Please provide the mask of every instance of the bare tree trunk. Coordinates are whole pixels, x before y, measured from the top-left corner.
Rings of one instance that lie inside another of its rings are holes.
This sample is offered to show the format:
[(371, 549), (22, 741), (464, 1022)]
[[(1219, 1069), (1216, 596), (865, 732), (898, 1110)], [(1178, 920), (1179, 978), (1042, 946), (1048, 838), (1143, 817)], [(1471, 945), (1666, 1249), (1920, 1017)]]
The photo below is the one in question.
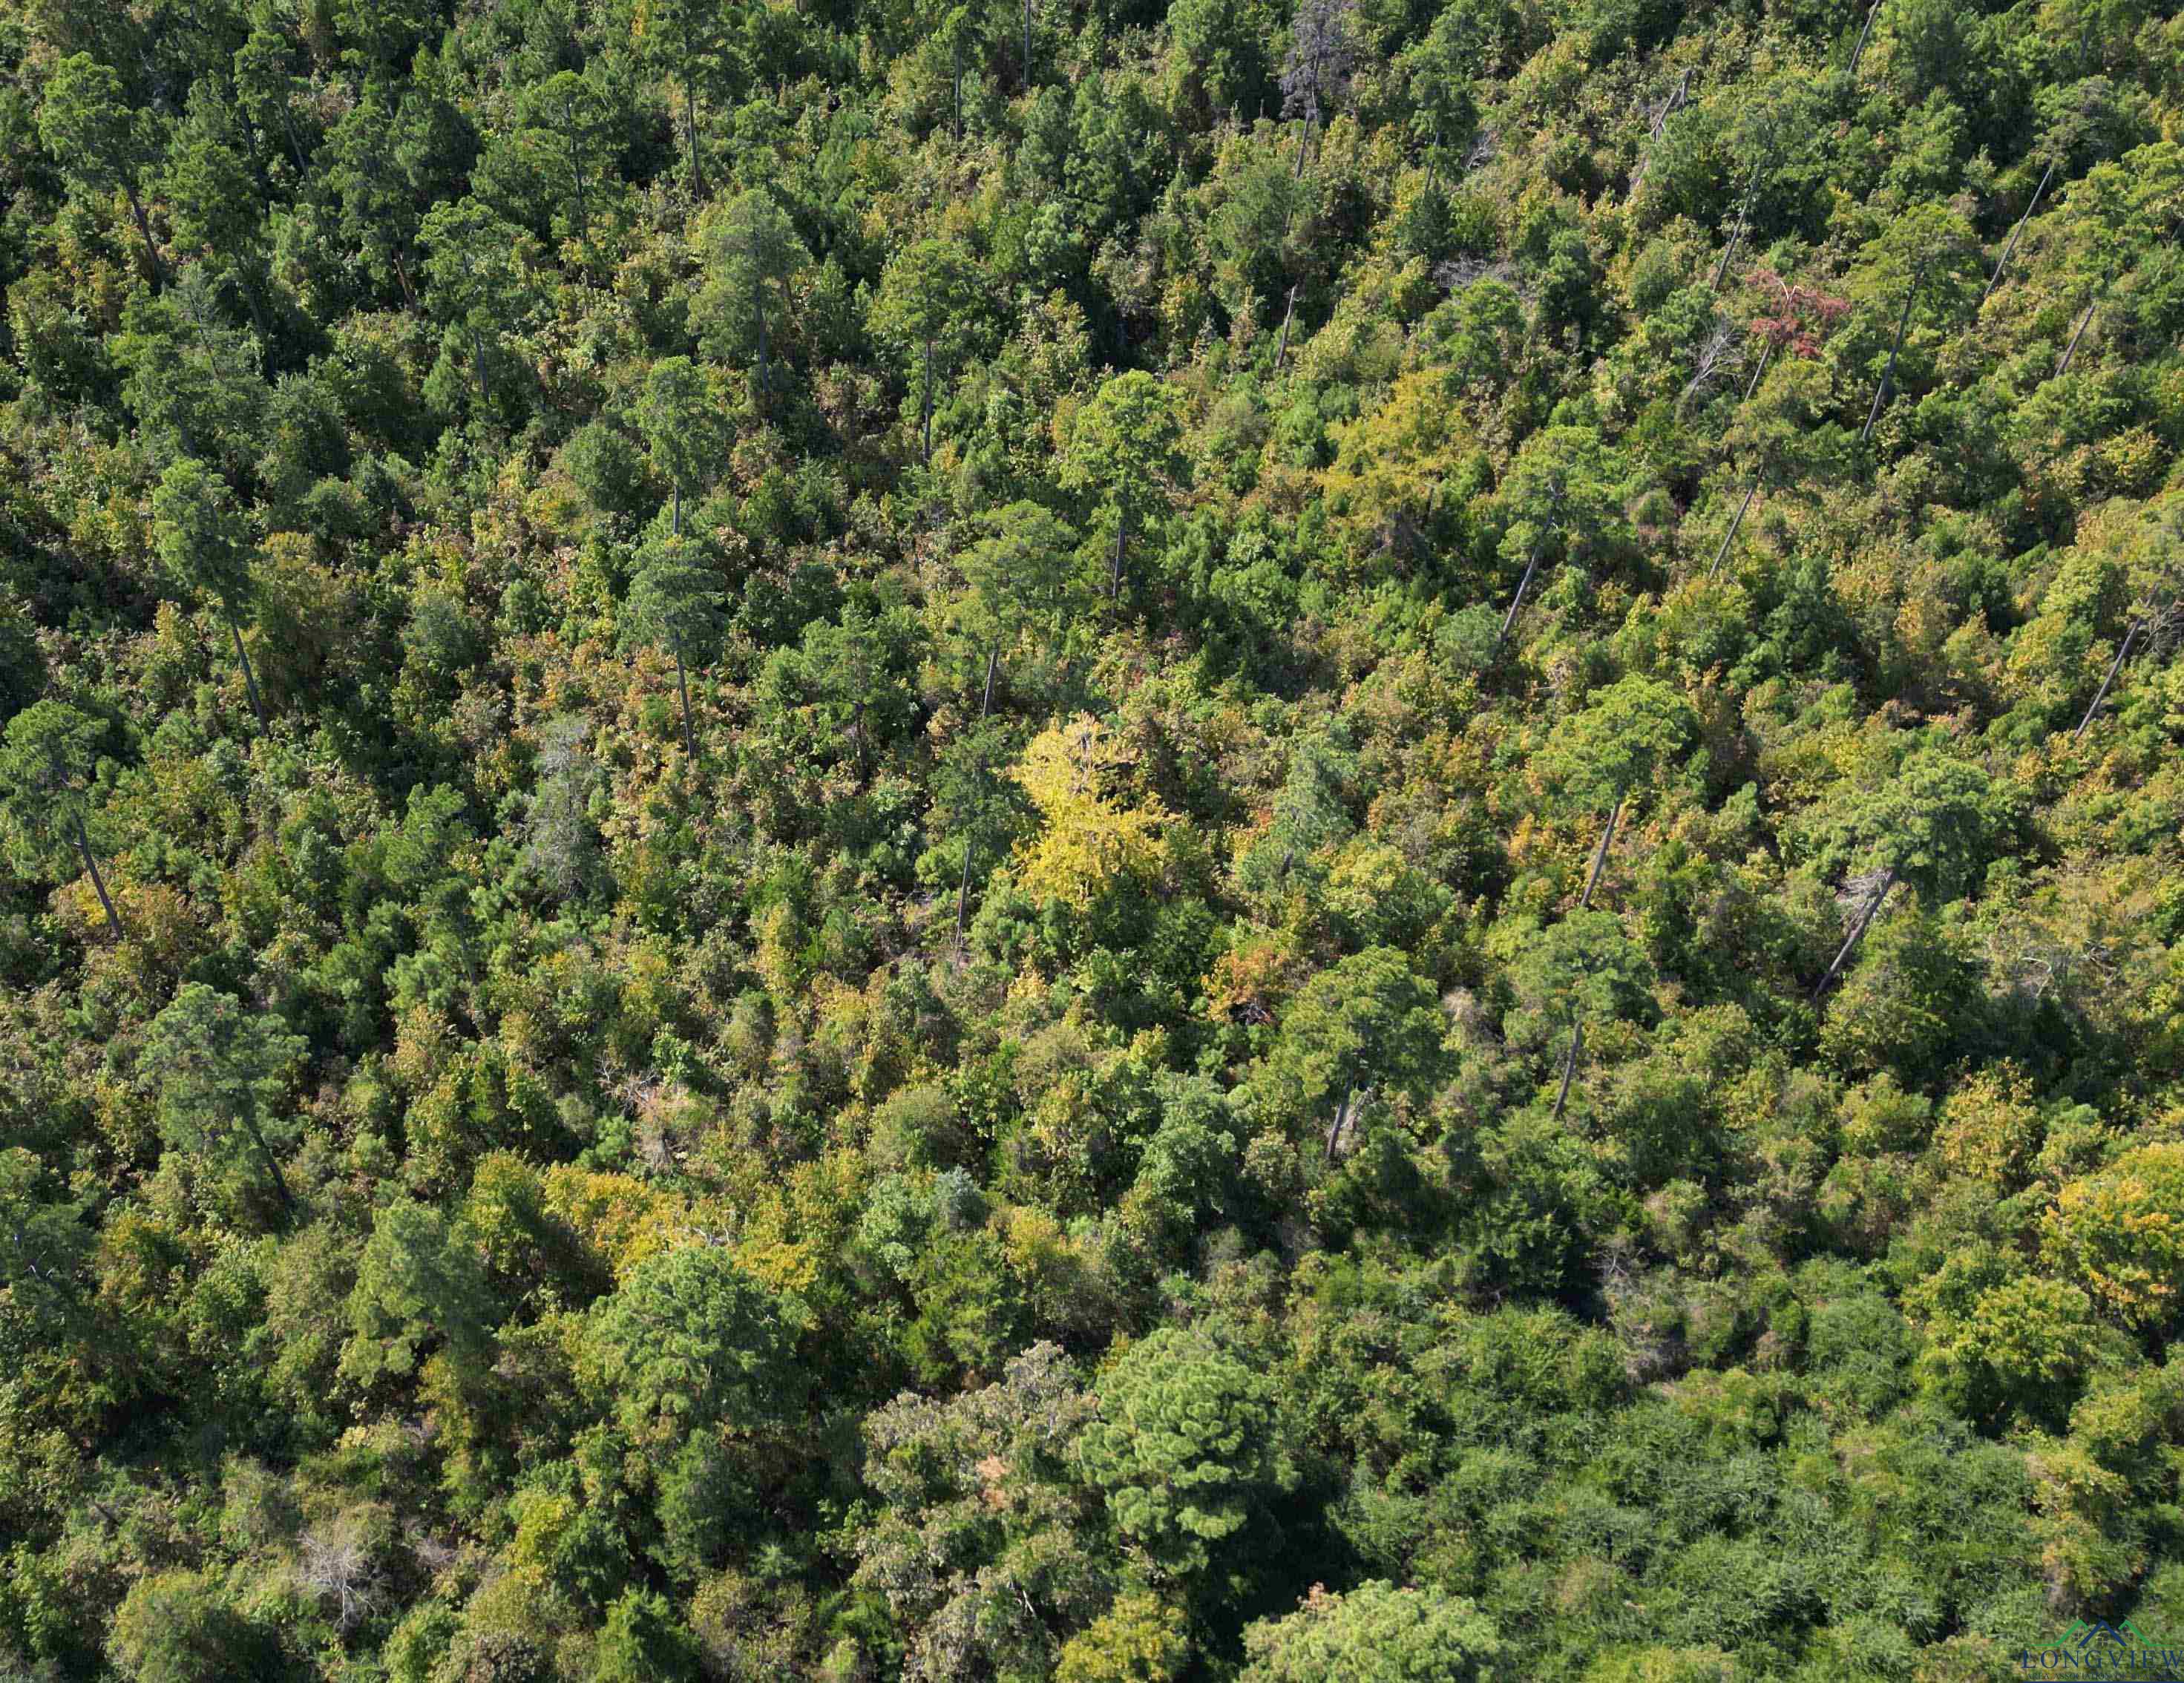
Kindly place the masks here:
[(261, 734), (267, 729), (267, 716), (254, 677), (254, 673), (248, 656), (237, 620), (231, 605), (227, 605), (226, 614), (237, 656), (245, 677), (247, 690)]
[(1273, 376), (1279, 376), (1285, 355), (1287, 341), (1293, 319), (1295, 294), (1299, 287), (1294, 283), (1289, 290), (1287, 307), (1278, 342), (1277, 356), (1273, 371)]
[(277, 1161), (264, 1137), (254, 1116), (246, 1112), (241, 1118), (270, 1173), (285, 1212), (292, 1220), (296, 1203)]
[(73, 822), (77, 847), (100, 901), (111, 933), (118, 942), (124, 938), (124, 932), (115, 908), (97, 865), (81, 818), (79, 815)]
[(2056, 371), (2055, 377), (2059, 378), (2067, 371), (2081, 338), (2089, 325), (2099, 301), (2099, 294), (2098, 291), (2093, 298), (2090, 301), (2070, 342)]
[(1551, 514), (1550, 520), (1535, 542), (1524, 571), (1496, 638), (1494, 648), (1496, 652), (1507, 638), (1524, 599), (1529, 584), (1535, 572), (1540, 554), (1548, 536), (1556, 529), (1554, 516)]
[(2142, 621), (2135, 621), (2129, 628), (2100, 686), (2073, 735), (2074, 743), (2081, 738), (2103, 704), (2139, 632)]
[(671, 495), (672, 500), (671, 535), (679, 538), (681, 523), (682, 493), (678, 480), (673, 484)]
[(694, 772), (697, 763), (690, 704), (683, 660), (680, 647), (678, 642), (673, 645), (680, 696), (682, 703), (682, 730), (687, 754)]
[(763, 283), (755, 288), (753, 300), (757, 318), (758, 337), (758, 386), (762, 404), (768, 384), (768, 343), (767, 324), (763, 299)]
[(1768, 365), (1774, 343), (1774, 340), (1770, 337), (1763, 340), (1762, 355), (1741, 401), (1749, 403)]
[(1581, 1046), (1582, 1036), (1582, 1018), (1573, 1018), (1572, 1033), (1563, 1069), (1560, 1086), (1553, 1113), (1553, 1120), (1559, 1122), (1564, 1112)]
[(134, 184), (124, 182), (125, 191), (132, 215), (146, 250), (155, 286), (164, 287), (166, 278), (164, 265), (158, 254), (148, 224), (148, 220)]
[(1914, 275), (1907, 293), (1887, 362), (1867, 419), (1859, 436), (1861, 444), (1869, 437), (1891, 390), (1901, 345), (1908, 330), (1908, 323), (1923, 275), (1923, 267)]
[(1866, 16), (1865, 21), (1846, 74), (1854, 79), (1875, 20), (1880, 7), (1881, 0), (1875, 0)]
[(1329, 1162), (1334, 1160), (1343, 1136), (1355, 1113), (1353, 1106), (1360, 1096), (1353, 1089), (1346, 1088), (1325, 1141), (1325, 1156)]
[(1736, 222), (1710, 283), (1710, 291), (1718, 291), (1734, 254), (1741, 239), (1759, 185), (1762, 165), (1755, 165), (1754, 172), (1741, 203)]
[(922, 460), (924, 465), (929, 465), (930, 457), (933, 402), (933, 345), (929, 337), (924, 345), (922, 414)]
[(1754, 477), (1736, 513), (1709, 570), (1707, 577), (1710, 580), (1717, 575), (1730, 552), (1744, 517), (1761, 484), (1763, 475), (1763, 467)]
[[(975, 850), (973, 839), (967, 834), (963, 864), (956, 919), (956, 939), (959, 951), (964, 945), (967, 909), (967, 894)], [(997, 643), (989, 649), (978, 722), (983, 725), (989, 715), (998, 660)]]
[(1813, 992), (1810, 1002), (1816, 1006), (1821, 996), (1834, 980), (1862, 938), (1896, 881), (1899, 867), (1892, 864), (1876, 891), (1847, 936), (1836, 958)]
[(2013, 229), (1982, 296), (1981, 305), (1996, 288), (2025, 226), (2036, 208), (2055, 170), (2056, 163), (2052, 158), (2025, 212)]
[(1580, 910), (1589, 909), (1595, 889), (1602, 875), (1618, 819), (1623, 800), (1619, 796), (1607, 816), (1580, 901)]

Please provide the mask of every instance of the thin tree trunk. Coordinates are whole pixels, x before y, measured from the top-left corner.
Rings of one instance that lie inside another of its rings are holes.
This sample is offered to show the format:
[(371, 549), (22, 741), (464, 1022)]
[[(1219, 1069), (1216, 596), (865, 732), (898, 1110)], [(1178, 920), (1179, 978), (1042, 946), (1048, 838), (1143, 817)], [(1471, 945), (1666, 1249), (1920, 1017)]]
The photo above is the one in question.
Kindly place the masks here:
[(1811, 995), (1811, 1003), (1817, 1005), (1820, 998), (1836, 977), (1862, 938), (1896, 881), (1899, 867), (1892, 864), (1878, 889), (1848, 934), (1836, 956)]
[(409, 274), (402, 249), (398, 246), (392, 250), (392, 259), (401, 286), (404, 294), (406, 308), (414, 314), (417, 307), (416, 294)]
[(1022, 12), (1023, 58), (1023, 82), (1027, 90), (1030, 87), (1032, 81), (1032, 0), (1023, 0)]
[(1867, 419), (1859, 436), (1860, 443), (1864, 443), (1871, 432), (1891, 390), (1901, 345), (1908, 330), (1908, 323), (1923, 275), (1923, 266), (1913, 277), (1906, 296), (1887, 362)]
[(671, 535), (679, 538), (681, 523), (682, 494), (679, 481), (674, 483), (671, 494), (672, 499)]
[(165, 271), (156, 248), (148, 224), (148, 220), (133, 183), (124, 182), (125, 192), (141, 237), (145, 247), (154, 284), (162, 287), (165, 283)]
[(1717, 575), (1730, 552), (1744, 517), (1761, 484), (1763, 475), (1763, 467), (1754, 477), (1733, 520), (1707, 576), (1709, 581)]
[(1298, 289), (1297, 284), (1294, 284), (1289, 288), (1287, 307), (1278, 341), (1277, 356), (1273, 372), (1273, 376), (1279, 376), (1285, 356), (1286, 346), (1293, 318), (1295, 293)]
[(2052, 158), (2025, 212), (2013, 229), (1982, 296), (1982, 305), (1995, 289), (2011, 257), (2025, 226), (2036, 208), (2056, 168), (2056, 162)]
[(1580, 910), (1589, 909), (1595, 889), (1602, 875), (1618, 819), (1623, 798), (1618, 797), (1607, 816), (1580, 901)]
[(1554, 514), (1551, 514), (1549, 521), (1535, 542), (1525, 569), (1498, 633), (1494, 648), (1496, 652), (1507, 637), (1524, 601), (1547, 538), (1556, 528)]
[(933, 345), (929, 337), (924, 346), (922, 415), (922, 460), (924, 465), (929, 465), (932, 414), (933, 410)]
[(754, 303), (757, 316), (758, 333), (758, 384), (762, 403), (768, 382), (768, 346), (767, 326), (761, 287), (755, 290)]
[(678, 642), (673, 645), (678, 685), (682, 705), (682, 728), (687, 755), (694, 771), (697, 762), (690, 703), (682, 655)]
[(124, 932), (115, 908), (98, 867), (81, 816), (77, 816), (72, 822), (78, 849), (102, 906), (110, 932), (117, 941), (124, 939)]
[(1301, 120), (1300, 134), (1293, 173), (1293, 180), (1301, 180), (1306, 159), (1312, 125), (1312, 118), (1308, 114)]
[(270, 1173), (285, 1212), (292, 1221), (295, 1207), (294, 1200), (278, 1162), (264, 1137), (254, 1117), (246, 1112), (242, 1119), (245, 1129), (254, 1141)]
[(1710, 283), (1710, 291), (1718, 291), (1734, 254), (1742, 237), (1752, 206), (1759, 185), (1762, 165), (1755, 165), (1753, 175), (1740, 205), (1737, 220)]
[(1772, 337), (1763, 339), (1762, 355), (1741, 401), (1749, 403), (1767, 366), (1775, 343)]
[(1854, 79), (1874, 22), (1880, 6), (1881, 0), (1875, 0), (1866, 16), (1865, 21), (1846, 74)]
[(694, 192), (702, 195), (703, 187), (699, 160), (695, 120), (695, 81), (688, 42), (685, 38), (682, 66), (686, 95), (686, 129)]
[(237, 654), (246, 679), (247, 692), (262, 735), (267, 728), (267, 716), (240, 631), (239, 622), (231, 606), (228, 605), (226, 611)]
[(2100, 686), (2073, 735), (2074, 743), (2081, 738), (2103, 704), (2139, 632), (2141, 622), (2135, 621), (2129, 628)]
[[(959, 950), (964, 944), (967, 910), (967, 894), (975, 850), (974, 839), (967, 834), (963, 864), (956, 919), (956, 938)], [(998, 659), (997, 642), (989, 650), (978, 722), (982, 727), (989, 715)], [(981, 777), (983, 781), (983, 766), (982, 762)]]
[(473, 326), (471, 331), (474, 370), (479, 390), (481, 404), (490, 403), (490, 394), (482, 348), (482, 337)]
[(2097, 291), (2093, 298), (2090, 301), (2059, 363), (2054, 377), (2059, 377), (2067, 371), (2081, 338), (2089, 325), (2099, 301), (2099, 294)]
[(1325, 1140), (1325, 1156), (1329, 1162), (1334, 1160), (1344, 1134), (1354, 1114), (1353, 1106), (1358, 1096), (1354, 1089), (1346, 1088)]
[(1117, 527), (1112, 565), (1110, 599), (1112, 604), (1118, 603), (1128, 525), (1128, 510), (1117, 509)]
[(1553, 1112), (1553, 1120), (1559, 1122), (1564, 1112), (1581, 1046), (1582, 1036), (1582, 1018), (1573, 1018), (1572, 1033), (1563, 1069), (1560, 1086)]

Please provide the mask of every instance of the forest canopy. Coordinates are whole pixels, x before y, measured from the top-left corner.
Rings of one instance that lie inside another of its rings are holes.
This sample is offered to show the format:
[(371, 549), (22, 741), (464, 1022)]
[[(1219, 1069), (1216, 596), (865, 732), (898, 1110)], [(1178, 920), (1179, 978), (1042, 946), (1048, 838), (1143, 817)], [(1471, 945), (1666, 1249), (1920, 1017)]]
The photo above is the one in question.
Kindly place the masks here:
[(2167, 0), (0, 0), (0, 1678), (92, 1683), (1975, 1683), (2098, 1619), (2184, 1645), (2184, 26)]

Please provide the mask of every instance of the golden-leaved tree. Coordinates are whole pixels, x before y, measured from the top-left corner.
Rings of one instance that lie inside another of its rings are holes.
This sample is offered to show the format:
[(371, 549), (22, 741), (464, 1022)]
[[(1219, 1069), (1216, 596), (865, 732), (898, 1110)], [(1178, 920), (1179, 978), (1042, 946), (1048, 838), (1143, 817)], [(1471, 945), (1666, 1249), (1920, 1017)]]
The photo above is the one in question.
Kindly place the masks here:
[(1134, 800), (1125, 785), (1130, 752), (1088, 714), (1049, 729), (1031, 742), (1014, 774), (1041, 815), (1040, 830), (1019, 853), (1024, 885), (1041, 905), (1058, 903), (1088, 911), (1108, 890), (1126, 879), (1149, 878), (1161, 868), (1166, 856), (1165, 828), (1173, 817), (1156, 800)]

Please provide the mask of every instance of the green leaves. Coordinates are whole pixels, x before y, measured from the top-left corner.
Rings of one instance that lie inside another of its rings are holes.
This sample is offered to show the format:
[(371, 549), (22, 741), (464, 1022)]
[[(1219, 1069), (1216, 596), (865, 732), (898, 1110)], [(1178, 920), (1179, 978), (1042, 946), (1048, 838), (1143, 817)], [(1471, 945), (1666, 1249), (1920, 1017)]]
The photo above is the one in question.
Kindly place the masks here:
[(801, 1305), (763, 1286), (723, 1249), (701, 1242), (684, 1242), (648, 1257), (616, 1293), (594, 1307), (583, 1335), (582, 1368), (595, 1394), (632, 1440), (642, 1443), (674, 1445), (696, 1432), (724, 1428), (744, 1435), (783, 1430), (800, 1414), (809, 1376), (793, 1362), (796, 1335), (805, 1321)]
[(1086, 1475), (1106, 1496), (1110, 1522), (1124, 1543), (1162, 1574), (1188, 1582), (1201, 1579), (1246, 1524), (1256, 1507), (1293, 1484), (1294, 1474), (1276, 1441), (1273, 1392), (1268, 1381), (1232, 1356), (1184, 1331), (1164, 1328), (1132, 1347), (1098, 1386), (1100, 1420), (1084, 1430), (1078, 1457)]
[(1485, 1683), (1507, 1675), (1495, 1664), (1503, 1649), (1494, 1624), (1469, 1601), (1436, 1589), (1401, 1589), (1384, 1580), (1370, 1580), (1344, 1594), (1330, 1594), (1317, 1585), (1296, 1612), (1278, 1621), (1262, 1622), (1245, 1631), (1247, 1662), (1240, 1683), (1321, 1683), (1338, 1677), (1346, 1683)]
[(278, 1161), (276, 1148), (293, 1143), (301, 1130), (281, 1101), (309, 1048), (279, 1020), (203, 983), (189, 983), (151, 1023), (138, 1056), (138, 1073), (154, 1084), (160, 1134), (169, 1151), (203, 1159), (201, 1168), (215, 1185), (241, 1184), (276, 1194), (284, 1212), (292, 1211), (293, 1201)]

